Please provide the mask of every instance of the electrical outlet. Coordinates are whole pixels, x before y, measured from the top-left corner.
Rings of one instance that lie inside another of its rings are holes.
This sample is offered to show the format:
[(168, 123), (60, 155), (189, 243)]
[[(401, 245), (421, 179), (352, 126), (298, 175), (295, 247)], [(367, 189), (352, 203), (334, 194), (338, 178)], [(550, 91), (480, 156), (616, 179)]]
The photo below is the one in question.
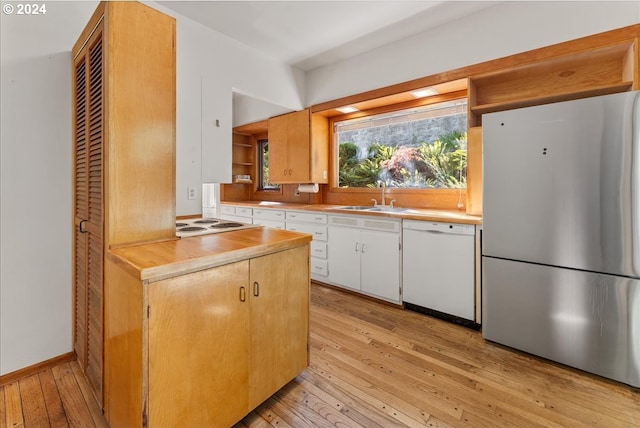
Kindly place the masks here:
[(195, 200), (196, 198), (196, 187), (194, 186), (188, 186), (188, 199), (191, 200)]

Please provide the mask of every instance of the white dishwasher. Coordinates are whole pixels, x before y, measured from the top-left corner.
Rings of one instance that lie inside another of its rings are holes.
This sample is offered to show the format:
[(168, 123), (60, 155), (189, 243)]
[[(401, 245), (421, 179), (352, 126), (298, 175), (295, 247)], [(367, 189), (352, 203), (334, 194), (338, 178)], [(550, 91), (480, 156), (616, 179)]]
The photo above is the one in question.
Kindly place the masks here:
[[(425, 221), (403, 220), (403, 299), (407, 308), (446, 318), (452, 316), (473, 322), (475, 313), (475, 225)], [(454, 318), (449, 320), (460, 322)]]

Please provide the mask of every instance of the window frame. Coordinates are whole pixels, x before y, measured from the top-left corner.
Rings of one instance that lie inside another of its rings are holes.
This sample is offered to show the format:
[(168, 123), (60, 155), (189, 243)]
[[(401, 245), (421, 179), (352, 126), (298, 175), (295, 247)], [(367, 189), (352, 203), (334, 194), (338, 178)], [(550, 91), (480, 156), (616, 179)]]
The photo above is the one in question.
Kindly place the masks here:
[(264, 156), (263, 145), (264, 143), (268, 144), (268, 137), (263, 137), (261, 138), (256, 138), (256, 192), (282, 193), (282, 186), (279, 184), (272, 184), (272, 187), (264, 187), (264, 178), (263, 174), (264, 168)]
[[(437, 104), (464, 99), (467, 103), (467, 114), (469, 114), (468, 110), (469, 102), (467, 91), (463, 93), (455, 92), (395, 104), (391, 104), (383, 106), (351, 113), (333, 116), (329, 118), (329, 145), (330, 159), (329, 192), (337, 194), (372, 194), (379, 195), (380, 189), (363, 188), (345, 188), (339, 187), (339, 175), (338, 144), (334, 130), (336, 122), (341, 122), (347, 120), (356, 119), (419, 107)], [(389, 189), (407, 196), (415, 195), (416, 197), (446, 195), (453, 193), (458, 196), (462, 195), (466, 198), (466, 194), (468, 186), (468, 181), (466, 188), (410, 188), (394, 187)], [(466, 133), (469, 133), (469, 123), (467, 119)], [(467, 146), (467, 154), (469, 149)]]

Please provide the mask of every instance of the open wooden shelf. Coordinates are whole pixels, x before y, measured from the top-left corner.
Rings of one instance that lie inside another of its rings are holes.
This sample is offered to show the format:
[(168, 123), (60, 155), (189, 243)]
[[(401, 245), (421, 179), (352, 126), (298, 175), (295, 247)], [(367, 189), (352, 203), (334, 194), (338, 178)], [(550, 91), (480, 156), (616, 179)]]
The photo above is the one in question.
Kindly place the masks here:
[(571, 54), (552, 57), (545, 60), (525, 64), (471, 77), (469, 81), (469, 127), (482, 126), (482, 114), (549, 103), (628, 91), (633, 88), (636, 69), (635, 53), (636, 41), (634, 39), (594, 49), (587, 49)]
[(596, 86), (580, 91), (570, 91), (535, 97), (519, 99), (511, 101), (471, 106), (470, 109), (476, 115), (500, 111), (517, 108), (526, 107), (562, 101), (566, 101), (594, 96), (611, 94), (630, 90), (633, 85), (633, 81), (626, 81), (611, 85)]
[(252, 148), (253, 146), (253, 145), (249, 143), (245, 143), (233, 142), (233, 146), (241, 147)]

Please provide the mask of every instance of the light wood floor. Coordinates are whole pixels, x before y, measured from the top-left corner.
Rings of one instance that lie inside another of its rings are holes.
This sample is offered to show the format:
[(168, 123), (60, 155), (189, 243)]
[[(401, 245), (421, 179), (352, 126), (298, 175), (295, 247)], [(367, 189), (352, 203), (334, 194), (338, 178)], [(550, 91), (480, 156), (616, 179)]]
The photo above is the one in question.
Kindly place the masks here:
[[(311, 363), (308, 369), (241, 421), (235, 428), (254, 427), (304, 428), (309, 427), (555, 427), (640, 427), (640, 390), (616, 383), (484, 341), (479, 332), (314, 284), (312, 288), (311, 324)], [(0, 428), (57, 426), (102, 427), (105, 423), (90, 395), (76, 363), (62, 365), (0, 388)]]

